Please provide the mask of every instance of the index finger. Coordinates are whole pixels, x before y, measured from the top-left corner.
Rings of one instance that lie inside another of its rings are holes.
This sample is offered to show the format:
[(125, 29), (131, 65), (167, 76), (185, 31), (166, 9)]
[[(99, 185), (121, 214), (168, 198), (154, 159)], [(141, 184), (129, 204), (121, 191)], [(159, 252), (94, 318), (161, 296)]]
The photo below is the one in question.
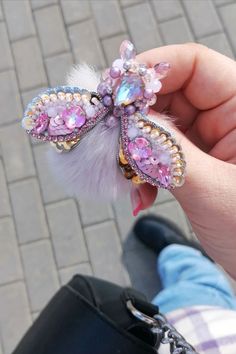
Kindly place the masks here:
[(188, 100), (197, 108), (201, 110), (211, 109), (231, 99), (236, 93), (236, 80), (232, 79), (236, 76), (236, 63), (231, 59), (202, 45), (193, 43), (186, 44), (166, 46), (144, 52), (138, 56), (138, 61), (145, 63), (149, 66), (153, 66), (157, 63), (163, 61), (170, 63), (171, 67), (169, 74), (165, 79), (160, 94), (172, 93), (181, 89)]

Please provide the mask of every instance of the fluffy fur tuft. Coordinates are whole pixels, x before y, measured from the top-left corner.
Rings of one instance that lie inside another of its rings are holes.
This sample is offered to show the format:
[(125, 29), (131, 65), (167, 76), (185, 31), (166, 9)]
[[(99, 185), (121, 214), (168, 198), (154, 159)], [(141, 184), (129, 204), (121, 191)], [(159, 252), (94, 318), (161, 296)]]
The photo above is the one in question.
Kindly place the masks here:
[(69, 86), (73, 86), (82, 88), (86, 89), (90, 91), (96, 91), (98, 85), (100, 81), (100, 75), (93, 67), (86, 64), (87, 63), (83, 63), (73, 67), (67, 77), (67, 83)]
[[(52, 170), (56, 177), (69, 194), (85, 198), (105, 200), (114, 200), (119, 196), (128, 192), (131, 187), (131, 183), (124, 178), (117, 162), (117, 156), (119, 148), (119, 143), (120, 127), (108, 128), (103, 120), (85, 136), (81, 140), (80, 144), (75, 149), (68, 153), (58, 154), (54, 149), (50, 149), (49, 154), (49, 159)], [(99, 82), (99, 75), (92, 68), (85, 64), (82, 64), (72, 69), (68, 77), (68, 85), (75, 86), (87, 89), (94, 92)]]

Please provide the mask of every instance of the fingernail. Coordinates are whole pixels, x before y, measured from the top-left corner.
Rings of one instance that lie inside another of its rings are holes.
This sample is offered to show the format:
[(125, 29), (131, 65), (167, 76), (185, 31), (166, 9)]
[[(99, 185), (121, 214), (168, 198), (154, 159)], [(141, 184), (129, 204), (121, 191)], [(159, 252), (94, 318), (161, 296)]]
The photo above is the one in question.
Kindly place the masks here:
[(137, 216), (138, 214), (142, 209), (142, 201), (140, 195), (140, 194), (137, 188), (132, 188), (131, 191), (130, 195), (131, 201), (133, 212), (133, 216)]

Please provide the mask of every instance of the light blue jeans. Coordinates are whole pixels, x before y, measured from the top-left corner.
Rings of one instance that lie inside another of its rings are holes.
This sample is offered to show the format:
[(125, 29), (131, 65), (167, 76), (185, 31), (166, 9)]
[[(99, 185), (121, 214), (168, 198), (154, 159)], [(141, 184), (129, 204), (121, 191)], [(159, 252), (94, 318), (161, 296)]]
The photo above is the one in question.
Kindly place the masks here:
[(157, 294), (153, 301), (159, 308), (162, 313), (167, 313), (176, 309), (199, 305), (205, 305), (216, 306), (224, 308), (236, 310), (236, 298), (227, 279), (214, 263), (203, 256), (201, 252), (190, 247), (174, 244), (163, 249), (157, 260), (157, 269), (162, 281), (163, 290)]

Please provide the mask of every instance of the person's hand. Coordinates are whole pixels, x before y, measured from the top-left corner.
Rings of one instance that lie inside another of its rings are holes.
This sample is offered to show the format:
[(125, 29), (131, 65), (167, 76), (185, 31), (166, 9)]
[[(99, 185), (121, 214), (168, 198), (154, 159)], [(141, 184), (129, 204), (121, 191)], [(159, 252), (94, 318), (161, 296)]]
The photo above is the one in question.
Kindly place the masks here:
[[(168, 46), (148, 51), (139, 55), (139, 61), (151, 66), (161, 61), (165, 61), (171, 63), (171, 69), (168, 76), (163, 82), (163, 87), (157, 98), (157, 103), (154, 108), (155, 112), (164, 112), (175, 117), (174, 124), (175, 135), (178, 141), (182, 146), (187, 164), (187, 174), (185, 184), (180, 188), (176, 188), (173, 192), (188, 216), (194, 231), (208, 254), (228, 271), (236, 279), (236, 142), (236, 62), (206, 47), (196, 44), (185, 44)], [(139, 189), (138, 209), (144, 209), (150, 206), (156, 198), (157, 189), (145, 183)]]

